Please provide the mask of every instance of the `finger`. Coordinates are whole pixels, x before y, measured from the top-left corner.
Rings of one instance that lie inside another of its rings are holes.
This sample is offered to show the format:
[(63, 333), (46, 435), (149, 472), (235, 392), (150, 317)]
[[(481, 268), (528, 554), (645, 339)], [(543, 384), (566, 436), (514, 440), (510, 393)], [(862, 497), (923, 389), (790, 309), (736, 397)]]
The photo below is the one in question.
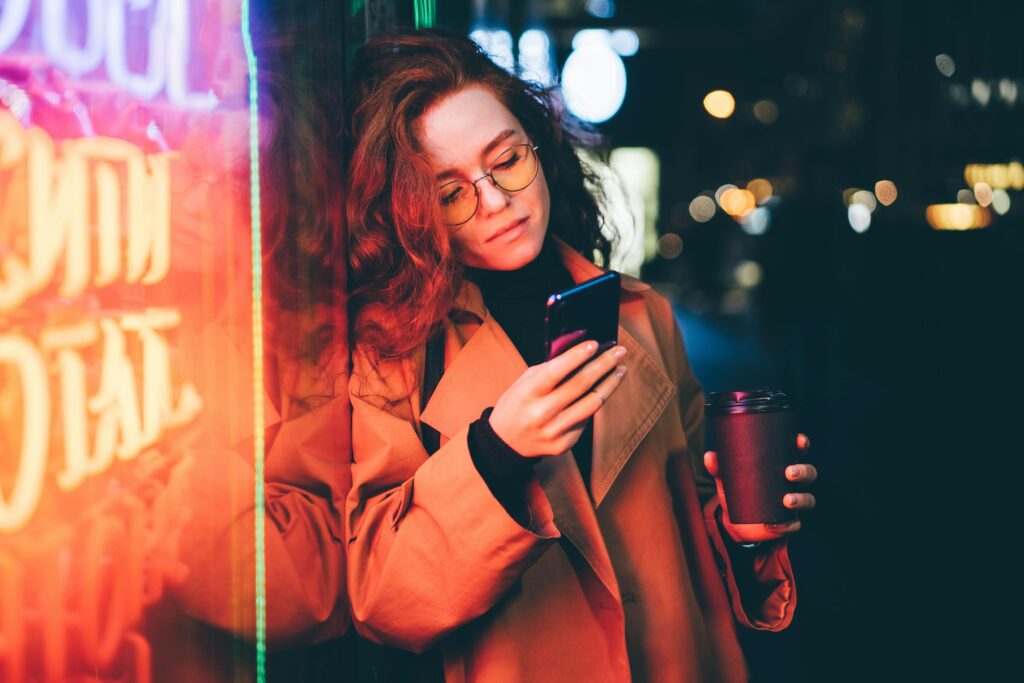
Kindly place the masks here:
[(789, 493), (784, 496), (783, 503), (786, 508), (799, 510), (800, 509), (811, 509), (815, 507), (816, 501), (813, 494), (805, 493)]
[(573, 403), (564, 409), (552, 420), (551, 427), (556, 431), (564, 431), (579, 423), (583, 423), (601, 409), (620, 384), (627, 371), (626, 366), (620, 366), (592, 390), (585, 393)]
[(556, 357), (537, 366), (540, 370), (538, 375), (539, 379), (535, 388), (538, 394), (544, 395), (548, 394), (566, 377), (592, 357), (598, 347), (598, 343), (592, 340), (578, 344)]
[(779, 534), (788, 534), (800, 530), (801, 526), (801, 520), (794, 520), (790, 522), (777, 524), (765, 524), (764, 526), (768, 531)]
[(718, 477), (718, 470), (717, 453), (713, 451), (707, 451), (704, 455), (704, 464), (709, 473), (713, 477)]
[(808, 436), (802, 433), (798, 433), (796, 438), (798, 450), (805, 451), (810, 449), (810, 440)]
[[(622, 346), (617, 346), (590, 360), (574, 375), (551, 392), (551, 398), (554, 409), (560, 410), (573, 403), (589, 390), (598, 389), (595, 384), (615, 369), (617, 364), (626, 355), (626, 348)], [(609, 397), (611, 393), (601, 392), (605, 399)]]
[(800, 464), (796, 465), (791, 465), (786, 468), (786, 478), (792, 482), (805, 483), (810, 483), (816, 480), (817, 476), (817, 470), (813, 465), (807, 464)]

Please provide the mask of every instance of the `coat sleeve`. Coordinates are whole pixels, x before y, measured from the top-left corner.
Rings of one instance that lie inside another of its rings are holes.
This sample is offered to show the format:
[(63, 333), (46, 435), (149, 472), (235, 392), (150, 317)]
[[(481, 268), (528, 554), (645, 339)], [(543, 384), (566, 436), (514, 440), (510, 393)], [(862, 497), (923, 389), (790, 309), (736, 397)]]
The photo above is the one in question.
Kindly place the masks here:
[(353, 411), (352, 486), (346, 510), (348, 545), (348, 586), (354, 627), (365, 637), (390, 646), (422, 652), (447, 633), (487, 612), (559, 535), (553, 523), (553, 513), (534, 475), (528, 482), (525, 495), (532, 522), (527, 529), (516, 522), (494, 496), (474, 466), (468, 446), (468, 424), (443, 444), (429, 459), (420, 440), (412, 401), (411, 362), (382, 364), (374, 371), (363, 352), (353, 353), (351, 401)]
[[(703, 511), (704, 523), (720, 573), (724, 581), (735, 618), (742, 625), (752, 629), (778, 631), (786, 628), (791, 623), (796, 602), (795, 584), (786, 539), (768, 543), (756, 550), (731, 549), (732, 540), (727, 538), (716, 519), (721, 506), (714, 481), (703, 465), (704, 441), (704, 398), (703, 391), (688, 361), (684, 341), (677, 325), (673, 323), (673, 360), (682, 420), (687, 442), (688, 454)], [(669, 311), (669, 319), (675, 319)]]

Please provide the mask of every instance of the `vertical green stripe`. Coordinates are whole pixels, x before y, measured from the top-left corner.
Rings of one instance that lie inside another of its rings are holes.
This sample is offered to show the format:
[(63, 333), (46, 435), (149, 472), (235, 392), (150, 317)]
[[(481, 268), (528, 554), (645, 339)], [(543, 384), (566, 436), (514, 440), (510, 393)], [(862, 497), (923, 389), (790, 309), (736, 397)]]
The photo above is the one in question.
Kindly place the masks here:
[(416, 28), (426, 28), (433, 27), (436, 22), (436, 11), (435, 0), (413, 0), (414, 4), (414, 22)]
[(255, 482), (255, 606), (256, 628), (256, 679), (258, 683), (265, 682), (266, 638), (266, 608), (264, 500), (264, 451), (262, 269), (258, 112), (258, 77), (257, 60), (253, 48), (250, 27), (250, 0), (242, 0), (242, 35), (248, 68), (249, 94), (250, 205), (252, 264), (253, 408)]

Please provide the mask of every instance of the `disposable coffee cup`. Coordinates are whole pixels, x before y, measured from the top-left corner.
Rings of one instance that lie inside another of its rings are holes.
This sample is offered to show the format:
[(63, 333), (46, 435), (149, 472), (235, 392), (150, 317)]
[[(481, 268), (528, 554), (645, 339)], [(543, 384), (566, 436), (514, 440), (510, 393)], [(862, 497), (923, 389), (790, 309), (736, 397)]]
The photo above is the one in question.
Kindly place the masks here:
[(716, 392), (708, 394), (705, 413), (709, 448), (718, 454), (719, 475), (722, 481), (730, 518), (733, 523), (784, 523), (796, 519), (796, 512), (783, 506), (784, 495), (796, 489), (785, 476), (786, 467), (798, 461), (796, 420), (788, 399), (782, 391), (754, 390), (750, 391)]

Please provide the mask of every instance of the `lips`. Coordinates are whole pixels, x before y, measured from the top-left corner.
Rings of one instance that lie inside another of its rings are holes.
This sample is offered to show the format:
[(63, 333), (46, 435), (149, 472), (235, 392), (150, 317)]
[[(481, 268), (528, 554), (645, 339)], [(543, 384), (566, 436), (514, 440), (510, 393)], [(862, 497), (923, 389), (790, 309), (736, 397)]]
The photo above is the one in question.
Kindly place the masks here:
[(494, 240), (504, 234), (522, 225), (529, 217), (525, 217), (515, 221), (500, 229), (486, 240), (489, 242)]

